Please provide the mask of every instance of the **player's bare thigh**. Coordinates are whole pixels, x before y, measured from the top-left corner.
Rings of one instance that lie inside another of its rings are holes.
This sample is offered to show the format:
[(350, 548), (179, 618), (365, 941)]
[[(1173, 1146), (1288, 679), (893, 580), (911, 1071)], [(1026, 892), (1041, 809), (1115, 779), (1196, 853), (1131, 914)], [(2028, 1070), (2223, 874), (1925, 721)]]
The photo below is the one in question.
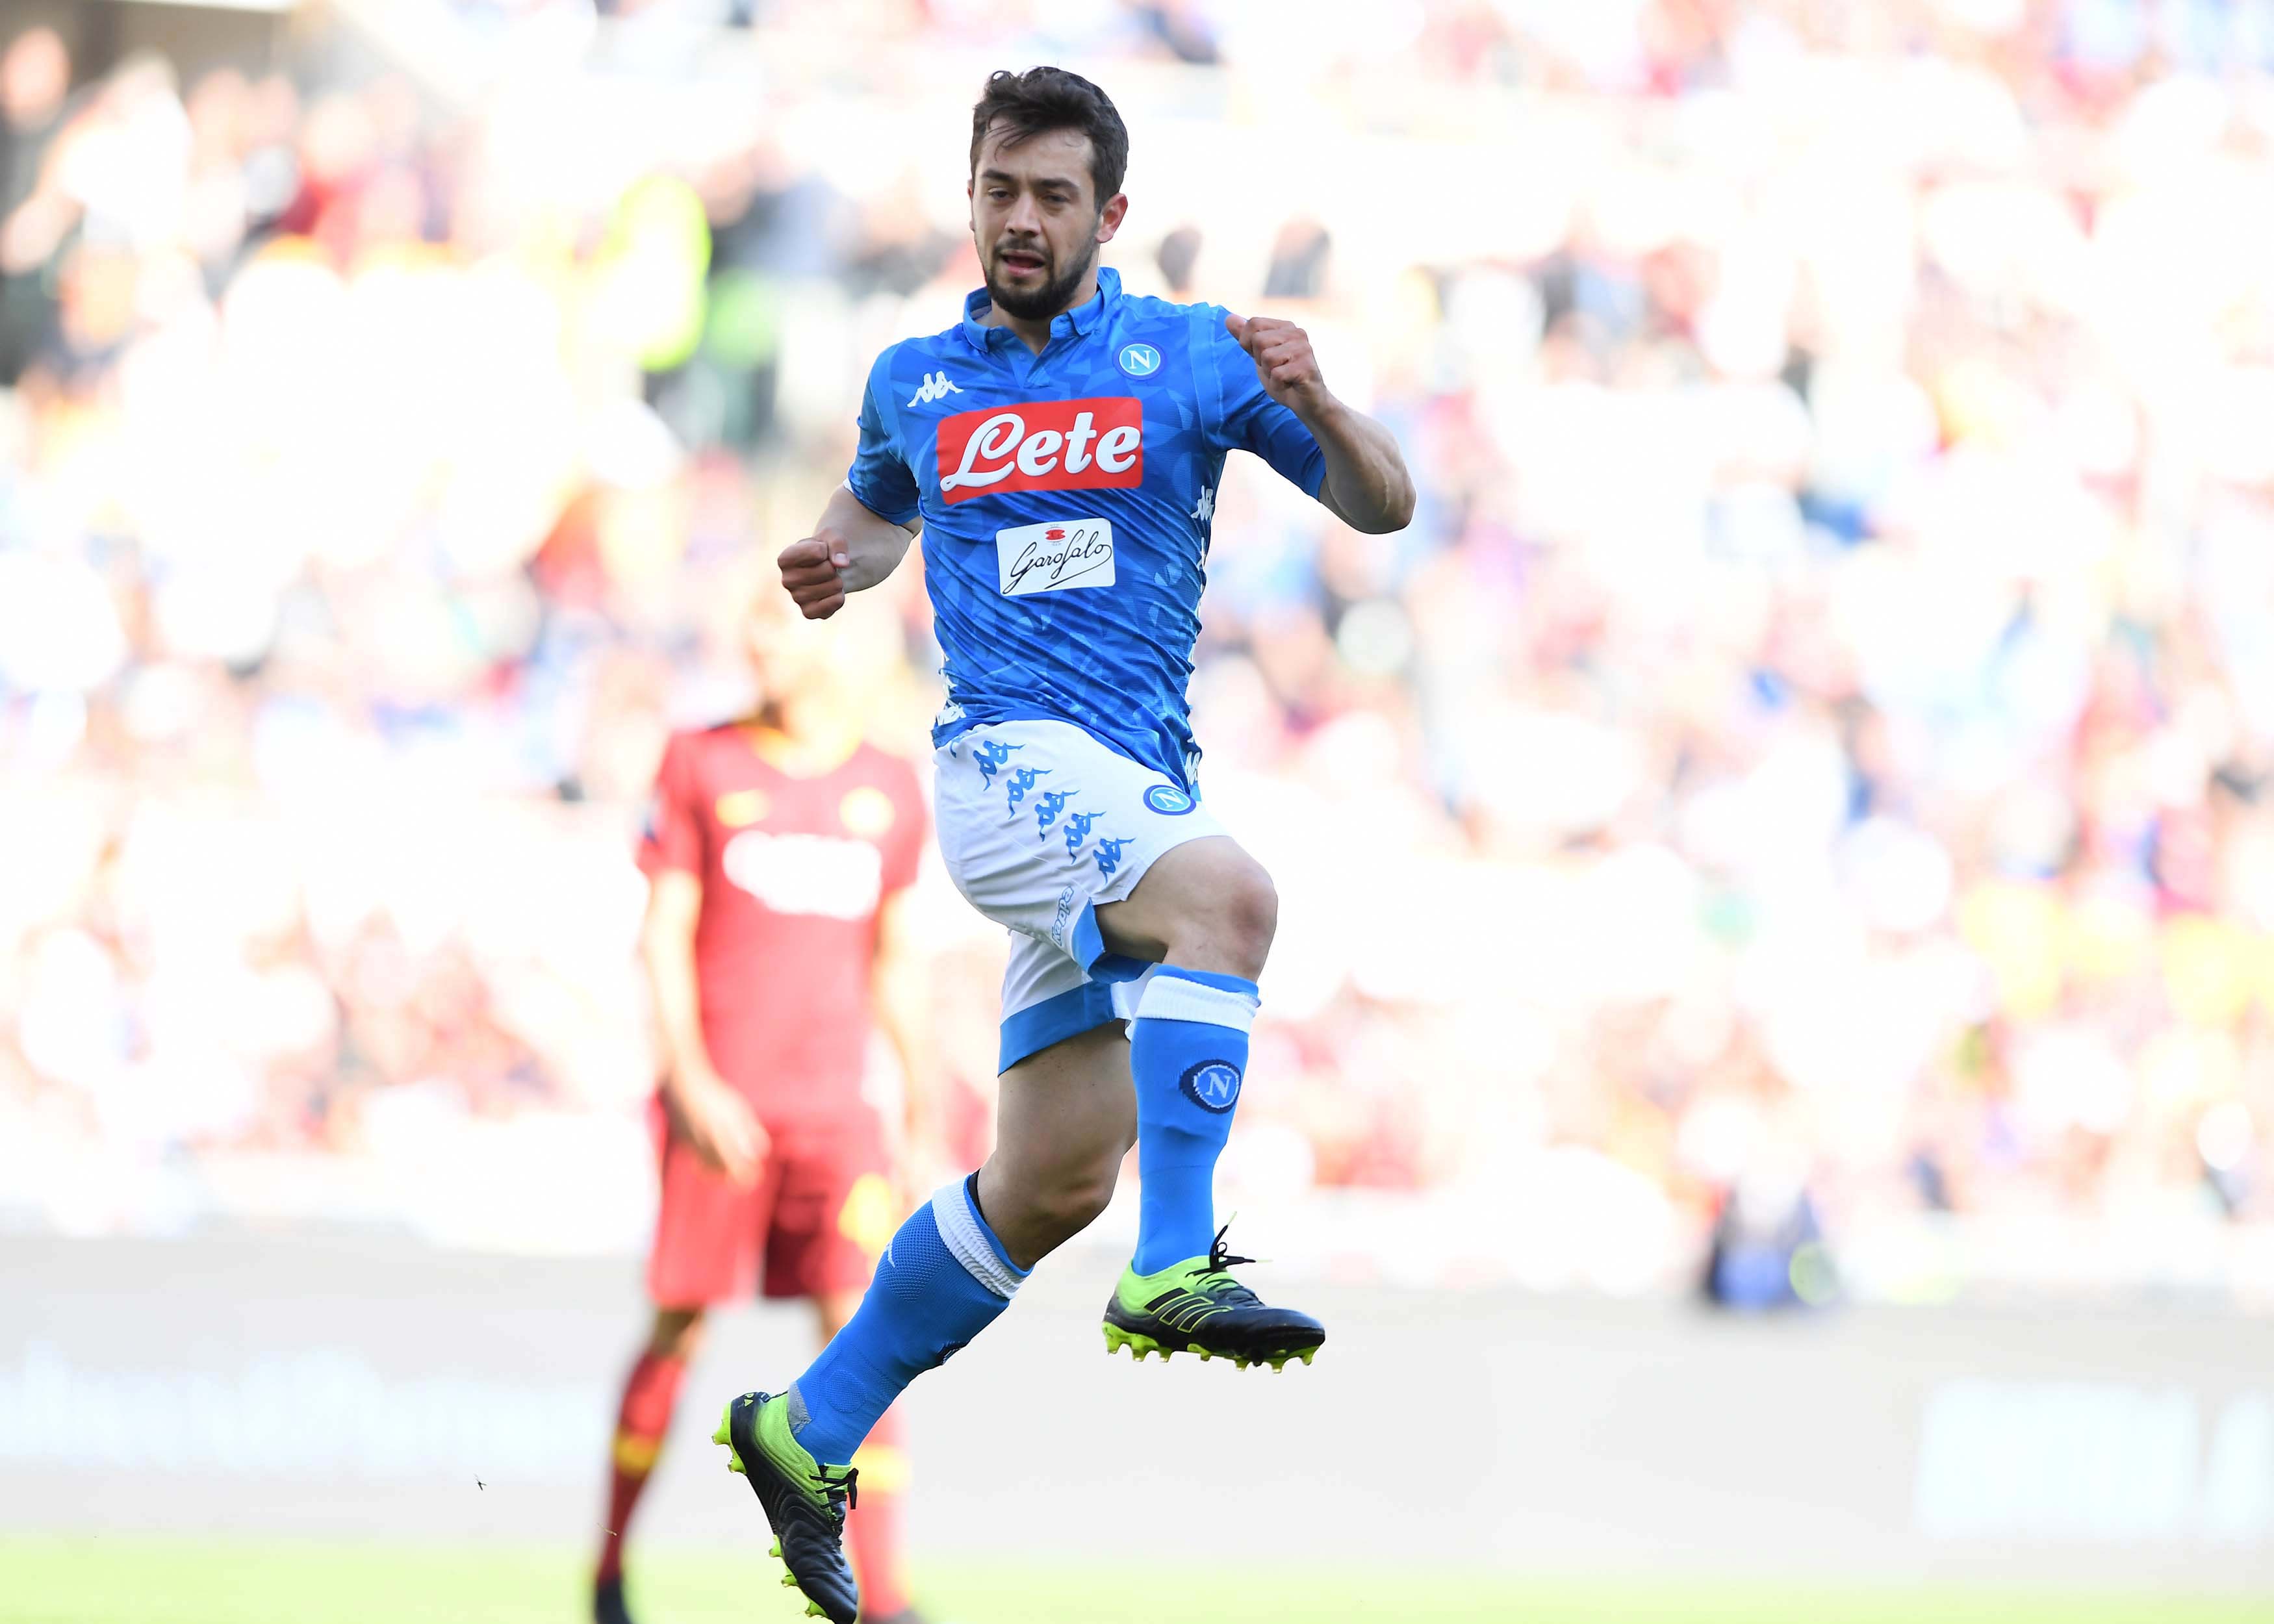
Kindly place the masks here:
[(1210, 835), (1177, 846), (1156, 860), (1127, 898), (1099, 908), (1096, 916), (1103, 942), (1114, 951), (1140, 959), (1255, 980), (1260, 976), (1276, 930), (1278, 898), (1269, 874), (1229, 836)]
[(1126, 1040), (1119, 1022), (1108, 1022), (1033, 1054), (1003, 1073), (999, 1081), (997, 1147), (979, 1173), (980, 1206), (990, 1226), (1020, 1267), (1028, 1267), (1091, 1222), (1110, 1201), (1122, 1161), (1135, 1139), (1136, 1116)]

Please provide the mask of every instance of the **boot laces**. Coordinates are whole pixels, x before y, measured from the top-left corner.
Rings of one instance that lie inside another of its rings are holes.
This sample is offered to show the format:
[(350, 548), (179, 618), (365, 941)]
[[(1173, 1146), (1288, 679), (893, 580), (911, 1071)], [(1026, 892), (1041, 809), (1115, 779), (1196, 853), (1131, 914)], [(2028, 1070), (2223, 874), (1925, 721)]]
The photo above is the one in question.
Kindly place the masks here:
[(840, 1472), (832, 1474), (828, 1467), (817, 1464), (815, 1480), (822, 1490), (833, 1518), (841, 1524), (847, 1510), (857, 1508), (857, 1470), (849, 1466)]
[(1225, 1272), (1231, 1267), (1257, 1262), (1255, 1259), (1230, 1253), (1225, 1238), (1230, 1226), (1228, 1222), (1218, 1229), (1211, 1245), (1205, 1271), (1193, 1283), (1194, 1288), (1220, 1302), (1231, 1294), (1254, 1301), (1254, 1293)]

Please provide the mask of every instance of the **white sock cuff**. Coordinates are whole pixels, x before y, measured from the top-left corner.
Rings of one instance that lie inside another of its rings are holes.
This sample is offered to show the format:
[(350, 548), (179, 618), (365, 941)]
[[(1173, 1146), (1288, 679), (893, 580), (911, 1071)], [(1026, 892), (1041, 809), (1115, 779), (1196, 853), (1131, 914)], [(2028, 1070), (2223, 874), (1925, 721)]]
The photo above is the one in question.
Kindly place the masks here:
[(1007, 1301), (1013, 1297), (1026, 1276), (1004, 1260), (971, 1204), (965, 1181), (960, 1178), (937, 1191), (930, 1202), (936, 1225), (947, 1249), (963, 1268), (990, 1291)]
[(1137, 1017), (1190, 1021), (1225, 1026), (1245, 1034), (1251, 1031), (1261, 1001), (1255, 994), (1223, 989), (1182, 977), (1156, 974), (1148, 979), (1137, 1006)]

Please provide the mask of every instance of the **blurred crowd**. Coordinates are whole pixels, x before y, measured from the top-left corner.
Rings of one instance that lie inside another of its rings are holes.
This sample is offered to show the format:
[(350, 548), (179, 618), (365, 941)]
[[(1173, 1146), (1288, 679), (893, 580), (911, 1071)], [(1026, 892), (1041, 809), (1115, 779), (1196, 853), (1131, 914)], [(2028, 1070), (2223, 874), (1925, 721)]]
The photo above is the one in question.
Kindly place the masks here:
[[(388, 1214), (473, 1164), (514, 1200), (637, 1184), (630, 1110), (653, 1083), (631, 943), (643, 895), (629, 843), (665, 731), (747, 704), (733, 622), (842, 471), (867, 360), (892, 338), (947, 326), (978, 274), (960, 220), (968, 108), (988, 66), (1058, 58), (1096, 72), (1132, 124), (1131, 222), (1108, 253), (1132, 287), (1298, 317), (1314, 331), (1330, 384), (1398, 430), (1423, 497), (1406, 533), (1360, 538), (1250, 466), (1225, 481), (1194, 690), (1207, 795), (1278, 877), (1284, 915), (1228, 1185), (1260, 1210), (1339, 1191), (1349, 1211), (1431, 1214), (1432, 1277), (1638, 1289), (1690, 1268), (1712, 1231), (1787, 1226), (1804, 1195), (1860, 1289), (1931, 1295), (1960, 1265), (1921, 1239), (1971, 1222), (2023, 1276), (2127, 1268), (2090, 1237), (2258, 1234), (2274, 1078), (2274, 13), (2265, 0), (1401, 0), (1396, 4), (618, 4), (453, 6), (487, 55), (478, 94), (439, 94), (413, 70), (332, 84), (129, 59), (92, 78), (43, 30), (0, 47), (0, 1205), (95, 1229), (184, 1222), (213, 1211)], [(983, 1150), (1001, 945), (931, 874), (937, 1018), (960, 1071), (961, 1153)], [(878, 738), (917, 755), (937, 685), (915, 569), (844, 618)], [(657, 43), (716, 23), (751, 31), (696, 57)], [(1359, 1252), (1395, 1220), (1333, 1229)], [(465, 1228), (504, 1233), (456, 1192)]]

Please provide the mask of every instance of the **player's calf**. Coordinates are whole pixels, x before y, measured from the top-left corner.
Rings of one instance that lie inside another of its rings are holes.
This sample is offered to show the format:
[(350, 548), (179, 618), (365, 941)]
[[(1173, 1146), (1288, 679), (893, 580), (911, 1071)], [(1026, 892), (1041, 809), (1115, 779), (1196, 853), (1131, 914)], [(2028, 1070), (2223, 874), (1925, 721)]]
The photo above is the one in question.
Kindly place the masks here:
[(1264, 870), (1228, 838), (1209, 838), (1178, 847), (1156, 862), (1127, 901), (1109, 911), (1114, 932), (1136, 928), (1156, 936), (1168, 955), (1147, 982), (1131, 1026), (1130, 1054), (1136, 1100), (1141, 1192), (1137, 1252), (1107, 1308), (1104, 1327), (1109, 1351), (1126, 1345), (1137, 1354), (1192, 1350), (1241, 1364), (1310, 1357), (1324, 1338), (1318, 1322), (1295, 1311), (1269, 1308), (1231, 1276), (1214, 1218), (1213, 1178), (1246, 1079), (1251, 1026), (1260, 1004), (1259, 974), (1276, 929), (1276, 893)]
[(1120, 1159), (1127, 1153), (1126, 1142), (1113, 1150), (1110, 1160), (1078, 1153), (1065, 1153), (1042, 1167), (1022, 1166), (1015, 1154), (998, 1154), (975, 1175), (978, 1202), (990, 1227), (1021, 1268), (1028, 1268), (1087, 1228), (1108, 1207), (1116, 1186)]
[(730, 1467), (748, 1477), (770, 1522), (791, 1582), (837, 1624), (851, 1624), (857, 1609), (857, 1589), (841, 1548), (846, 1514), (855, 1508), (855, 1453), (892, 1402), (917, 1375), (943, 1363), (998, 1318), (1025, 1278), (980, 1214), (968, 1178), (942, 1189), (903, 1224), (891, 1240), (856, 1312), (785, 1395), (749, 1394), (732, 1403), (715, 1440), (730, 1446)]

